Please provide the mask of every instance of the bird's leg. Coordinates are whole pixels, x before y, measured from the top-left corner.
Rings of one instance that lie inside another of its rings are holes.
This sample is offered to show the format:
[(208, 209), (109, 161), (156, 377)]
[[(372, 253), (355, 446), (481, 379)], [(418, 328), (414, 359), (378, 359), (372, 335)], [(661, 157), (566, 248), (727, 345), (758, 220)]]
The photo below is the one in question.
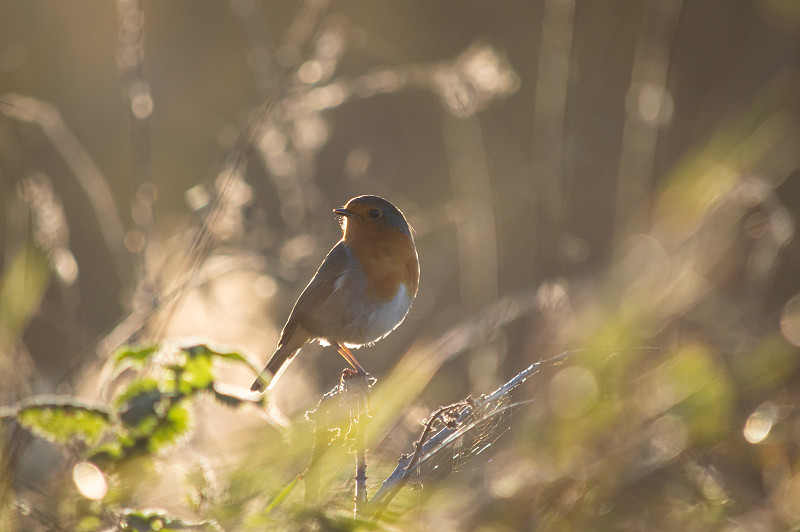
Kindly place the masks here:
[(350, 366), (356, 370), (358, 374), (366, 375), (367, 373), (357, 360), (349, 348), (342, 344), (336, 344), (339, 354), (347, 361)]

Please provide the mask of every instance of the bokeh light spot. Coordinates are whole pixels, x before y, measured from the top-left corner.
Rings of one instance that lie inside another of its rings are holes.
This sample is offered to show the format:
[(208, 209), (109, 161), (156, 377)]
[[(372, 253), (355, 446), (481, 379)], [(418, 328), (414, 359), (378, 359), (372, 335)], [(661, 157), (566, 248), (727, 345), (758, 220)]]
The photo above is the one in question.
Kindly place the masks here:
[(156, 185), (152, 183), (144, 183), (138, 187), (136, 193), (136, 197), (139, 202), (145, 205), (153, 205), (157, 199), (158, 193)]
[(588, 258), (590, 251), (590, 245), (586, 240), (571, 234), (564, 234), (559, 243), (559, 252), (562, 257), (574, 262), (583, 262)]
[(508, 464), (489, 479), (488, 486), (489, 491), (497, 498), (510, 498), (530, 484), (535, 474), (535, 468), (532, 462), (526, 459), (522, 459), (511, 464)]
[(315, 239), (309, 235), (301, 235), (286, 242), (282, 248), (280, 253), (281, 261), (287, 264), (292, 264), (310, 255), (314, 252), (316, 245)]
[(133, 95), (131, 99), (131, 109), (134, 116), (140, 120), (148, 118), (152, 113), (154, 105), (152, 98), (149, 92), (144, 92)]
[(321, 80), (322, 74), (322, 68), (318, 61), (312, 61), (307, 61), (302, 64), (298, 70), (297, 75), (300, 81), (306, 84), (314, 84)]
[(141, 231), (137, 230), (131, 230), (125, 235), (124, 240), (124, 244), (127, 250), (133, 253), (137, 253), (141, 252), (144, 248), (145, 244), (145, 239), (144, 235)]
[(104, 498), (107, 493), (108, 489), (107, 483), (104, 475), (98, 467), (89, 462), (79, 462), (73, 468), (72, 476), (75, 484), (79, 492), (85, 497), (92, 500), (100, 500)]
[(371, 155), (365, 148), (355, 148), (350, 151), (345, 161), (345, 172), (348, 178), (355, 179), (364, 177), (371, 163)]
[(318, 87), (308, 92), (307, 97), (304, 102), (310, 110), (322, 110), (337, 106), (343, 103), (350, 94), (349, 89), (341, 82), (339, 83), (332, 83), (322, 87)]
[(785, 304), (781, 313), (780, 324), (781, 331), (784, 337), (793, 345), (800, 346), (800, 295), (796, 295)]
[(293, 135), (293, 140), (296, 146), (302, 149), (312, 150), (321, 148), (327, 142), (329, 134), (329, 129), (327, 124), (323, 118), (318, 113), (313, 113), (297, 119), (294, 124)]
[(278, 128), (272, 127), (262, 129), (259, 139), (259, 149), (264, 152), (267, 156), (275, 156), (285, 152), (287, 143), (287, 138)]
[(767, 404), (760, 407), (748, 417), (743, 430), (744, 437), (749, 443), (754, 444), (762, 442), (769, 434), (776, 420), (776, 413), (771, 404)]
[(199, 184), (192, 187), (185, 192), (184, 197), (187, 204), (192, 210), (200, 210), (208, 204), (210, 200), (209, 194), (205, 186), (201, 184)]
[(635, 84), (630, 87), (626, 100), (626, 108), (629, 114), (645, 122), (662, 125), (670, 122), (673, 114), (673, 103), (672, 98), (668, 91), (662, 86), (654, 84)]
[(266, 275), (260, 275), (256, 280), (254, 286), (254, 292), (257, 297), (264, 300), (270, 299), (277, 291), (277, 284), (273, 277)]
[(58, 277), (67, 285), (71, 285), (77, 280), (78, 274), (78, 264), (70, 250), (59, 246), (52, 251), (51, 259)]

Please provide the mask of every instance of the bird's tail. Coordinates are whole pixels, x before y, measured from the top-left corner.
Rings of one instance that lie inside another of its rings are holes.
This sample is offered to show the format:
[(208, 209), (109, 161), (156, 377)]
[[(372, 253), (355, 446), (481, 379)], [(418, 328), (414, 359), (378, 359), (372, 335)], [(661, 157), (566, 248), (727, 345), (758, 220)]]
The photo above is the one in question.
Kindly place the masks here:
[(279, 378), (286, 369), (296, 354), (299, 350), (284, 345), (278, 348), (268, 361), (262, 371), (252, 384), (250, 390), (253, 392), (262, 392), (265, 390), (271, 390), (275, 385)]

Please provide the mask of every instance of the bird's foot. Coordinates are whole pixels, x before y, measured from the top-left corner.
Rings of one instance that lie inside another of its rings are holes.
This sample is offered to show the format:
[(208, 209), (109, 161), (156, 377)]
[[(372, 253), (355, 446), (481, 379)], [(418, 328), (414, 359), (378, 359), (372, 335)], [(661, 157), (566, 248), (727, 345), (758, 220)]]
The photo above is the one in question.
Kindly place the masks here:
[(340, 380), (340, 384), (344, 384), (345, 382), (355, 378), (369, 379), (369, 375), (364, 371), (348, 368), (344, 368), (341, 374)]
[(369, 374), (363, 371), (355, 370), (350, 368), (342, 369), (342, 372), (340, 378), (340, 390), (343, 390), (347, 387), (354, 387), (356, 388), (363, 387), (368, 390), (370, 388), (377, 382), (377, 379), (373, 377)]

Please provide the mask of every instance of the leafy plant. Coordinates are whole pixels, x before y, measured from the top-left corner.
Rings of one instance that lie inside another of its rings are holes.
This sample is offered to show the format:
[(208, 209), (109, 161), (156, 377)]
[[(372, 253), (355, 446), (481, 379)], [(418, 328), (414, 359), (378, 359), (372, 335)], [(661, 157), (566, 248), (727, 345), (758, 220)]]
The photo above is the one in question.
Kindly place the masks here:
[[(217, 389), (214, 361), (224, 361), (243, 365), (254, 371), (247, 358), (235, 351), (215, 349), (203, 344), (182, 347), (170, 344), (122, 347), (112, 356), (114, 374), (118, 375), (128, 367), (135, 371), (108, 404), (94, 404), (69, 396), (36, 396), (0, 411), (3, 426), (15, 421), (32, 434), (60, 447), (79, 465), (88, 463), (100, 468), (105, 475), (112, 477), (132, 459), (152, 458), (169, 446), (178, 444), (191, 430), (191, 402), (200, 394), (208, 395), (228, 407), (240, 407), (246, 404), (263, 406), (263, 402), (229, 390), (224, 392)], [(105, 491), (99, 496), (101, 508), (87, 508), (88, 514), (77, 516), (81, 528), (113, 525), (120, 529), (141, 530), (219, 530), (214, 521), (188, 522), (156, 512), (119, 508), (114, 497), (104, 503)], [(76, 472), (76, 488), (82, 488)]]

